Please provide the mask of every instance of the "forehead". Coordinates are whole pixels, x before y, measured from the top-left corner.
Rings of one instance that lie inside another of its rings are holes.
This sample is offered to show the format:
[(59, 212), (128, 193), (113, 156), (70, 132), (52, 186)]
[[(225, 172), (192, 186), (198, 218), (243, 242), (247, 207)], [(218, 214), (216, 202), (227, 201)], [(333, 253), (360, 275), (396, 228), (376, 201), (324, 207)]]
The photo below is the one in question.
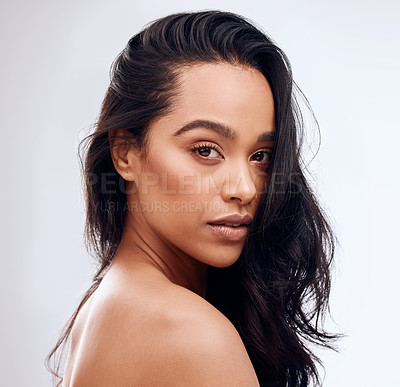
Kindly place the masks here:
[(172, 103), (172, 109), (170, 113), (159, 120), (163, 127), (163, 132), (171, 131), (197, 120), (216, 122), (232, 129), (236, 135), (236, 139), (242, 140), (246, 138), (258, 138), (261, 133), (275, 131), (274, 102), (271, 89), (265, 77), (257, 69), (225, 63), (214, 63), (212, 64), (198, 64), (183, 68), (178, 76), (177, 94)]
[(217, 118), (223, 118), (225, 123), (232, 127), (234, 122), (241, 123), (246, 126), (256, 123), (263, 126), (269, 126), (261, 129), (272, 129), (274, 122), (274, 104), (272, 92), (268, 83), (262, 73), (255, 69), (238, 65), (233, 65), (226, 63), (216, 63), (214, 64), (203, 64), (192, 66), (183, 70), (179, 77), (178, 96), (174, 108), (183, 116), (208, 114), (206, 115)]

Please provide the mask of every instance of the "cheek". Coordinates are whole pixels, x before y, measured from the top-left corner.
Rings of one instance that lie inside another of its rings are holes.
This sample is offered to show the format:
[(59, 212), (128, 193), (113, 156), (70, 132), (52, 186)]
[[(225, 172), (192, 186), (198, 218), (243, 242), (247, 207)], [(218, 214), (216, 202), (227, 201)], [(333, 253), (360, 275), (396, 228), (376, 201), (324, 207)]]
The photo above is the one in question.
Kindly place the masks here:
[(193, 160), (190, 155), (183, 154), (181, 151), (177, 152), (164, 153), (162, 157), (149, 157), (144, 170), (141, 176), (140, 185), (140, 190), (143, 195), (149, 195), (152, 199), (156, 196), (162, 196), (164, 200), (171, 201), (177, 201), (200, 200), (213, 195), (221, 189), (220, 184), (218, 184), (219, 179), (207, 170), (203, 168)]
[(258, 209), (262, 199), (266, 191), (268, 185), (269, 179), (269, 172), (259, 168), (260, 169), (254, 171), (252, 175), (253, 182), (256, 190), (256, 195), (253, 201), (252, 207), (253, 211), (253, 215), (254, 214), (256, 213)]
[(180, 167), (174, 155), (163, 152), (161, 157), (152, 156), (151, 151), (145, 163), (140, 177), (139, 190), (144, 200), (144, 195), (150, 195), (150, 197), (163, 195), (167, 195), (166, 199), (173, 193), (179, 191), (180, 173)]
[(269, 179), (269, 172), (265, 170), (261, 169), (260, 169), (256, 171), (254, 176), (253, 179), (258, 194), (262, 194), (265, 192)]

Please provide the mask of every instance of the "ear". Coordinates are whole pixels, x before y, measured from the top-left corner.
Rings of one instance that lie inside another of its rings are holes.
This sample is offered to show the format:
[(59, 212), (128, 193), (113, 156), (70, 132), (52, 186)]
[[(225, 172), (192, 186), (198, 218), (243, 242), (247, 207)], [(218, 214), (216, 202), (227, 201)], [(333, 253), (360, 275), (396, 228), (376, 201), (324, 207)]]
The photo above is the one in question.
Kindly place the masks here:
[(110, 151), (113, 163), (116, 170), (126, 181), (135, 181), (136, 173), (135, 173), (139, 160), (138, 150), (135, 146), (135, 139), (131, 133), (124, 129), (113, 129), (108, 132), (108, 136), (110, 145)]

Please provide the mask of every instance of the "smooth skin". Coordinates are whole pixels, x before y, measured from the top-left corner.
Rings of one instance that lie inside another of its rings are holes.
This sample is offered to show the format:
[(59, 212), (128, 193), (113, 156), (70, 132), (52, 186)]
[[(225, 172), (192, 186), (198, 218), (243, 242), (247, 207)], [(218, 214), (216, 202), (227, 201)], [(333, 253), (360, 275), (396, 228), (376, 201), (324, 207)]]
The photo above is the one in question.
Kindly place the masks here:
[[(274, 104), (271, 89), (264, 76), (255, 69), (223, 63), (194, 65), (184, 69), (179, 76), (178, 95), (174, 101), (172, 111), (152, 123), (149, 129), (148, 153), (143, 159), (138, 150), (119, 139), (111, 139), (114, 166), (126, 182), (128, 209), (120, 247), (99, 287), (80, 311), (72, 332), (63, 385), (76, 387), (181, 386), (232, 386), (251, 387), (259, 385), (251, 362), (238, 332), (226, 317), (205, 300), (208, 265), (227, 268), (237, 260), (246, 240), (225, 240), (211, 230), (208, 223), (227, 215), (236, 214), (254, 216), (268, 177), (266, 172), (274, 144), (270, 137), (274, 130)], [(124, 130), (117, 130), (112, 134), (124, 134)]]

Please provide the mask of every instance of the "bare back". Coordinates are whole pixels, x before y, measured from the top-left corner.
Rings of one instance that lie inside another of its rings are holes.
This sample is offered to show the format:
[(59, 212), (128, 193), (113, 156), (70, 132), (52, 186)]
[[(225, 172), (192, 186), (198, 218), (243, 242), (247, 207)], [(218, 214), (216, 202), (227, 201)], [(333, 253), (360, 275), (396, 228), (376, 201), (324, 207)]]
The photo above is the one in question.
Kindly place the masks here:
[(119, 267), (111, 267), (99, 287), (82, 308), (73, 327), (69, 351), (64, 376), (63, 387), (118, 386), (182, 385), (201, 386), (207, 385), (258, 386), (256, 375), (241, 339), (234, 327), (221, 313), (201, 297), (194, 293), (169, 281), (162, 274), (147, 265), (139, 265), (128, 271)]

